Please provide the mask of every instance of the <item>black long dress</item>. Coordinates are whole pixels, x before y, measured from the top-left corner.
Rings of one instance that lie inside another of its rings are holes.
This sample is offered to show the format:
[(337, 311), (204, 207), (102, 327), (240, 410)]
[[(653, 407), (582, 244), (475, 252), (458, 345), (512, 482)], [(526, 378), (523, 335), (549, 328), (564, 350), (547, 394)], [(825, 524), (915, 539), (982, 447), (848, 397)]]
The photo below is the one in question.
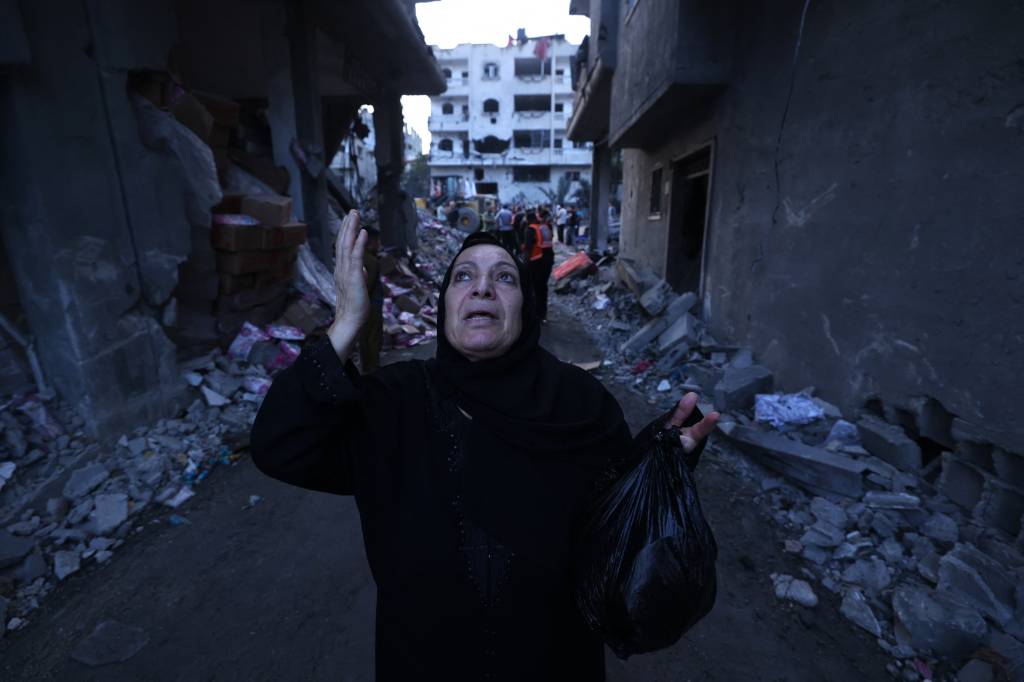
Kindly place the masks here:
[[(256, 466), (268, 476), (309, 489), (356, 496), (368, 559), (377, 586), (376, 667), (378, 680), (604, 680), (603, 644), (585, 628), (574, 605), (570, 577), (569, 544), (572, 524), (594, 481), (595, 470), (556, 460), (519, 458), (432, 389), (422, 361), (392, 364), (369, 376), (360, 376), (351, 363), (342, 364), (328, 342), (322, 341), (307, 348), (293, 366), (277, 375), (255, 422), (251, 447)], [(517, 519), (514, 531), (505, 530), (501, 539), (465, 513), (467, 495), (483, 505), (477, 490), (466, 491), (462, 484), (466, 468), (481, 464), (472, 458), (504, 459), (522, 489), (495, 496), (519, 507), (492, 511)], [(561, 495), (536, 494), (551, 489), (554, 479)]]

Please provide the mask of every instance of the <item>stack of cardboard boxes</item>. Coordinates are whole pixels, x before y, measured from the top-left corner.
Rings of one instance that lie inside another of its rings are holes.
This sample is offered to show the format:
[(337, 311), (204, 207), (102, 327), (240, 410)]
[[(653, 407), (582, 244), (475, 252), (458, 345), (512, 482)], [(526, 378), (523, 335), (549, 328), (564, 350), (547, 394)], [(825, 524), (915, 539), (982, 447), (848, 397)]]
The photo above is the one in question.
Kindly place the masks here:
[(216, 344), (228, 345), (246, 321), (261, 326), (277, 319), (284, 312), (289, 284), (293, 275), (298, 246), (306, 240), (306, 225), (291, 220), (291, 199), (276, 195), (246, 196), (229, 193), (215, 210), (211, 229), (193, 229), (191, 257), (179, 268), (177, 344), (184, 354), (199, 352)]

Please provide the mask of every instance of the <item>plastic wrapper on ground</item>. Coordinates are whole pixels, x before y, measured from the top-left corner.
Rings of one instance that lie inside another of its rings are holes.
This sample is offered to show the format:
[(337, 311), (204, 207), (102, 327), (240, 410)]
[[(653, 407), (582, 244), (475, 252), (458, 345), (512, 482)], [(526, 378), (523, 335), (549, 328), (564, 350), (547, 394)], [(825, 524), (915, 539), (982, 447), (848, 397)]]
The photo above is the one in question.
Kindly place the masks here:
[(665, 648), (675, 643), (685, 632), (710, 611), (715, 601), (717, 544), (701, 510), (696, 488), (679, 443), (679, 429), (672, 428), (656, 431), (649, 450), (632, 462), (631, 468), (597, 498), (587, 512), (577, 545), (577, 603), (587, 625), (621, 658)]

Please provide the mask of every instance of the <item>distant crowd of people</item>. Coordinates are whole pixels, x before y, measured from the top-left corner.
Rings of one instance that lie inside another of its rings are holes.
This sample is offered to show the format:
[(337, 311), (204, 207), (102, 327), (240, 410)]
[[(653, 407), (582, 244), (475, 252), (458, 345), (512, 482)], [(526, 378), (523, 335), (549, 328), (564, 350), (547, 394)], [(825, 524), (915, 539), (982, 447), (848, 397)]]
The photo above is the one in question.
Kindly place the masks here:
[[(543, 321), (547, 318), (548, 282), (552, 270), (554, 258), (553, 244), (556, 239), (563, 244), (574, 245), (579, 234), (581, 219), (576, 207), (548, 204), (529, 207), (519, 204), (507, 204), (489, 205), (481, 216), (480, 230), (494, 232), (502, 244), (511, 252), (520, 254), (527, 264), (533, 284), (539, 312)], [(444, 218), (452, 228), (457, 228), (460, 220), (460, 211), (456, 203), (451, 201), (442, 209)]]

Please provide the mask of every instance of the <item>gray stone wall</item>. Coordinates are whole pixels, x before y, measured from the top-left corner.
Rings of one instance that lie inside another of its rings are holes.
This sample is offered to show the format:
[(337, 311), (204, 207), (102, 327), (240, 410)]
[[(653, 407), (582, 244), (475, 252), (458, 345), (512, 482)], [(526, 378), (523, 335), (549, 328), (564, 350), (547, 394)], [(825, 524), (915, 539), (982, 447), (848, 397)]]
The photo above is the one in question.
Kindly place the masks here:
[(732, 82), (724, 92), (651, 151), (626, 150), (622, 252), (662, 273), (670, 216), (648, 220), (651, 169), (664, 163), (666, 182), (672, 160), (713, 139), (715, 146), (706, 246), (704, 311), (714, 335), (749, 344), (788, 390), (814, 383), (825, 397), (849, 409), (877, 396), (888, 406), (910, 405), (914, 396), (928, 396), (971, 425), (975, 440), (988, 440), (1016, 452), (1024, 452), (1024, 388), (1019, 379), (1024, 373), (1024, 201), (1024, 44), (1019, 39), (1024, 18), (1019, 6), (1007, 0), (987, 3), (929, 2), (884, 3), (879, 0), (864, 3), (810, 2), (795, 68), (791, 68), (803, 2), (751, 4), (737, 12)]

